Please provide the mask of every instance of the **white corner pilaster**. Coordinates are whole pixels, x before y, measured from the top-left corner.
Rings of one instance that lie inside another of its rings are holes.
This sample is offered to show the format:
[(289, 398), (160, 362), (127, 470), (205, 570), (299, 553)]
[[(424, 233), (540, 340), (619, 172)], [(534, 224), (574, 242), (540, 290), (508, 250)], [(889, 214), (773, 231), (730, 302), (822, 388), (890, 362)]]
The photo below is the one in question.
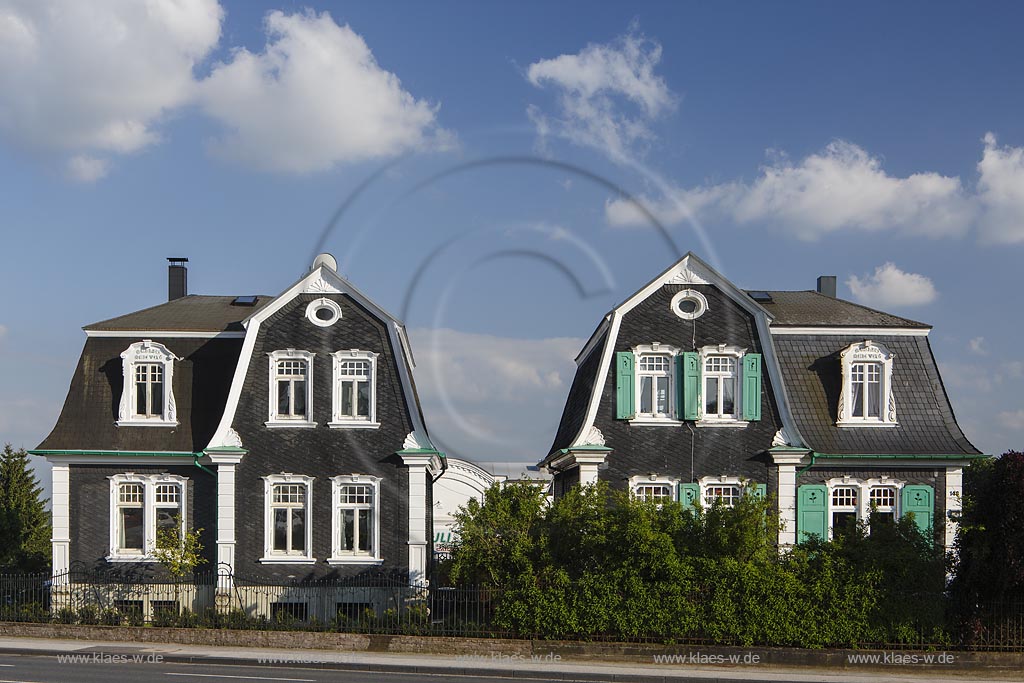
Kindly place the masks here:
[(52, 547), (52, 576), (56, 578), (67, 573), (70, 567), (70, 470), (67, 464), (54, 463), (51, 459), (52, 469), (51, 473)]
[(959, 524), (954, 520), (962, 510), (963, 476), (963, 470), (961, 466), (947, 468), (945, 475), (945, 533), (944, 544), (947, 551), (953, 550)]
[(777, 497), (780, 521), (781, 526), (778, 539), (780, 549), (790, 548), (796, 544), (797, 527), (797, 491), (796, 478), (797, 466), (801, 464), (808, 451), (804, 450), (795, 451), (774, 449), (770, 452), (778, 469), (778, 486)]
[(428, 562), (427, 501), (428, 471), (437, 461), (438, 455), (434, 452), (403, 452), (398, 452), (408, 469), (408, 564), (410, 584), (426, 584)]
[(207, 451), (206, 455), (217, 468), (217, 541), (217, 557), (218, 589), (229, 590), (233, 581), (235, 560), (236, 498), (235, 483), (236, 467), (244, 455), (245, 451)]
[(599, 470), (604, 464), (612, 449), (604, 446), (587, 445), (576, 448), (569, 448), (560, 456), (551, 461), (550, 467), (556, 470), (563, 471), (578, 467), (579, 471), (579, 483), (581, 487), (598, 483)]

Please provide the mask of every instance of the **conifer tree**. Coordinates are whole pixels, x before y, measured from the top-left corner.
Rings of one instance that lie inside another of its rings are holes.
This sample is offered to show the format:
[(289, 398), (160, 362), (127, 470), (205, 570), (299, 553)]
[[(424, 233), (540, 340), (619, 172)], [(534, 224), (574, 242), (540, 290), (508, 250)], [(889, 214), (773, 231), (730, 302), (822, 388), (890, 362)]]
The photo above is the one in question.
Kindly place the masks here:
[(51, 527), (50, 516), (41, 497), (42, 490), (31, 468), (28, 454), (22, 449), (14, 450), (8, 442), (0, 455), (0, 571), (23, 572), (38, 572), (46, 570), (50, 562), (50, 543)]

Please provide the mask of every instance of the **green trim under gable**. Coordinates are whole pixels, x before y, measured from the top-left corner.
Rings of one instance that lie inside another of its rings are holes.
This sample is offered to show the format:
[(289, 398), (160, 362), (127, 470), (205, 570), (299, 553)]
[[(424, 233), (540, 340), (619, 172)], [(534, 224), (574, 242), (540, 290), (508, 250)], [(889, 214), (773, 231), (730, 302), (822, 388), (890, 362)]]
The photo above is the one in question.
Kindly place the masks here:
[(830, 460), (858, 459), (881, 460), (897, 460), (901, 459), (918, 460), (973, 460), (993, 457), (985, 454), (863, 454), (831, 454), (814, 452), (811, 457)]
[(204, 456), (204, 451), (193, 452), (151, 451), (121, 451), (99, 450), (28, 450), (29, 454), (42, 457), (51, 456), (109, 456), (132, 457), (164, 457), (195, 458)]
[(555, 454), (564, 455), (570, 452), (582, 451), (591, 452), (611, 452), (613, 449), (609, 447), (596, 445), (591, 445), (574, 446), (561, 449), (552, 452), (548, 457)]

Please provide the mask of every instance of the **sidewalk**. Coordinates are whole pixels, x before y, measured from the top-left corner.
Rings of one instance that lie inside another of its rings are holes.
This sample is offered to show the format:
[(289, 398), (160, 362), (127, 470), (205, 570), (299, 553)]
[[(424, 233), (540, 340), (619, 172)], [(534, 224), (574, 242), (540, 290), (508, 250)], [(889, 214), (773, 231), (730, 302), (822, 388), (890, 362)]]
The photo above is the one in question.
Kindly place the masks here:
[[(526, 679), (534, 678), (597, 681), (642, 681), (646, 683), (677, 681), (756, 681), (843, 682), (856, 683), (883, 680), (927, 681), (994, 681), (1021, 680), (1024, 670), (975, 671), (955, 670), (943, 671), (942, 665), (920, 665), (892, 663), (880, 666), (854, 666), (846, 670), (784, 667), (763, 665), (699, 664), (656, 664), (588, 663), (582, 660), (566, 660), (555, 655), (548, 658), (494, 655), (450, 656), (255, 648), (49, 639), (4, 636), (0, 641), (0, 654), (50, 656), (74, 654), (88, 656), (98, 653), (125, 655), (160, 655), (167, 663), (262, 666), (295, 669), (307, 668), (418, 674), (466, 675)], [(694, 657), (699, 661), (699, 648), (694, 648)]]

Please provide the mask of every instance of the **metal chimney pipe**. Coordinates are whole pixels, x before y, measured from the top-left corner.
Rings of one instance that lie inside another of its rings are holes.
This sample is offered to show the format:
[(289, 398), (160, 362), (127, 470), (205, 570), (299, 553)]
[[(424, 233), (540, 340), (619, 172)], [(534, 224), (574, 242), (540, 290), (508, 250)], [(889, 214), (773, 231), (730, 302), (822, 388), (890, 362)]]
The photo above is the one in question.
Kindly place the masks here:
[(817, 278), (817, 292), (824, 295), (835, 299), (837, 295), (837, 277), (822, 275)]
[(188, 293), (187, 280), (187, 264), (189, 259), (185, 257), (168, 257), (168, 301), (173, 301), (177, 299), (185, 297)]

